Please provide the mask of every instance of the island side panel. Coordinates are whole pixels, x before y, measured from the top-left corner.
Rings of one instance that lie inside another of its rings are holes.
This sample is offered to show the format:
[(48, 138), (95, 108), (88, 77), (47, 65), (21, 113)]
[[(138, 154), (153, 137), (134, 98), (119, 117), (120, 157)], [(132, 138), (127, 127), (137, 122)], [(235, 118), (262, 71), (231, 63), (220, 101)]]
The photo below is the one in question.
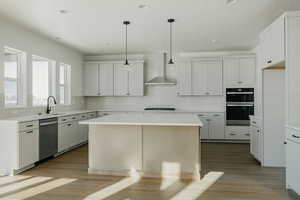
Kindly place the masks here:
[(154, 177), (159, 176), (166, 177), (173, 176), (185, 178), (200, 178), (200, 144), (199, 127), (185, 126), (143, 126), (143, 169), (145, 176)]
[(142, 139), (142, 127), (140, 126), (102, 125), (90, 125), (89, 130), (89, 173), (101, 174), (120, 175), (129, 175), (130, 170), (141, 170), (142, 164), (142, 151), (141, 147)]

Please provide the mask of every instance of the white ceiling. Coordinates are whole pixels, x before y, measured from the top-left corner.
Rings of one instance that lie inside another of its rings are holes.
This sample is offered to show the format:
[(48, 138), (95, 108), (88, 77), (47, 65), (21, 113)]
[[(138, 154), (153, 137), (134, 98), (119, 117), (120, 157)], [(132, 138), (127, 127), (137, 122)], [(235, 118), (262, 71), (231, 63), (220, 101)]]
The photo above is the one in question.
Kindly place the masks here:
[[(168, 49), (168, 29), (167, 18), (172, 17), (176, 19), (175, 28), (175, 48), (177, 52), (213, 51), (222, 50), (248, 50), (254, 47), (257, 43), (259, 32), (285, 11), (300, 9), (300, 0), (239, 0), (237, 4), (230, 6), (226, 5), (226, 0), (0, 0), (0, 14), (32, 30), (52, 38), (61, 37), (59, 41), (75, 48), (86, 54), (99, 54), (122, 53), (124, 49), (124, 27), (121, 22), (125, 19), (132, 21), (129, 30), (129, 52), (134, 53), (141, 53), (161, 51)], [(151, 8), (143, 9), (137, 8), (144, 3)], [(71, 11), (66, 14), (59, 14), (61, 9)], [(212, 43), (212, 39), (218, 42)]]

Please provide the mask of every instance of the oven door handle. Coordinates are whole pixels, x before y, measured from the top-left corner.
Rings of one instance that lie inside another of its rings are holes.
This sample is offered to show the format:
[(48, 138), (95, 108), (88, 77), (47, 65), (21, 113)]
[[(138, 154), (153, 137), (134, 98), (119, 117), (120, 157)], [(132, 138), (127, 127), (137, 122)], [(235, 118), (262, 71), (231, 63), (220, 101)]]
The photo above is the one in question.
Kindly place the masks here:
[(254, 94), (254, 92), (227, 92), (227, 94), (230, 94), (228, 95), (233, 94)]
[(254, 105), (252, 104), (236, 105), (234, 104), (228, 104), (225, 106), (230, 107), (254, 107)]

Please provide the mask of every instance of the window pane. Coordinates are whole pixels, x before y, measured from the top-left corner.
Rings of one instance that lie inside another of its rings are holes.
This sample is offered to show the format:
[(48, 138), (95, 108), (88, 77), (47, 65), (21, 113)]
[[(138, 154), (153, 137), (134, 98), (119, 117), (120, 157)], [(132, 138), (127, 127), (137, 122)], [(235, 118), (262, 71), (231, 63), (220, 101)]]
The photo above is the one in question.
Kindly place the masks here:
[(33, 58), (33, 78), (32, 76), (33, 80), (33, 105), (37, 106), (40, 105), (46, 105), (48, 96), (49, 96), (49, 62), (46, 60), (39, 59)]
[(64, 86), (60, 86), (60, 104), (65, 104), (65, 90)]
[(62, 86), (65, 82), (65, 68), (64, 64), (62, 64), (60, 65), (59, 76), (60, 77), (59, 80), (60, 84), (62, 84)]
[(8, 105), (16, 105), (18, 104), (17, 91), (17, 81), (15, 80), (5, 80), (4, 85), (5, 83), (5, 104)]

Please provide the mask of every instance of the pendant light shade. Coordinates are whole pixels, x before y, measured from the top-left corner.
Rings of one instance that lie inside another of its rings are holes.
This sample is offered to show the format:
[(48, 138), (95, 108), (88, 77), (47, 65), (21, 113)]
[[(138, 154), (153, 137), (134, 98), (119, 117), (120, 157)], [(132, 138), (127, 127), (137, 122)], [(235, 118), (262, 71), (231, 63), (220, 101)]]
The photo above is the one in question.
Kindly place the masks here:
[(125, 61), (124, 65), (128, 66), (129, 65), (128, 56), (128, 35), (127, 37), (128, 33), (128, 25), (130, 25), (130, 21), (123, 21), (123, 25), (124, 24), (126, 28), (126, 32), (125, 47)]
[(173, 49), (173, 44), (172, 46), (173, 40), (173, 31), (172, 27), (173, 28), (172, 26), (175, 21), (175, 19), (170, 18), (169, 20), (168, 18), (168, 22), (170, 25), (170, 58), (168, 64), (174, 64), (173, 55), (173, 51), (172, 53)]

